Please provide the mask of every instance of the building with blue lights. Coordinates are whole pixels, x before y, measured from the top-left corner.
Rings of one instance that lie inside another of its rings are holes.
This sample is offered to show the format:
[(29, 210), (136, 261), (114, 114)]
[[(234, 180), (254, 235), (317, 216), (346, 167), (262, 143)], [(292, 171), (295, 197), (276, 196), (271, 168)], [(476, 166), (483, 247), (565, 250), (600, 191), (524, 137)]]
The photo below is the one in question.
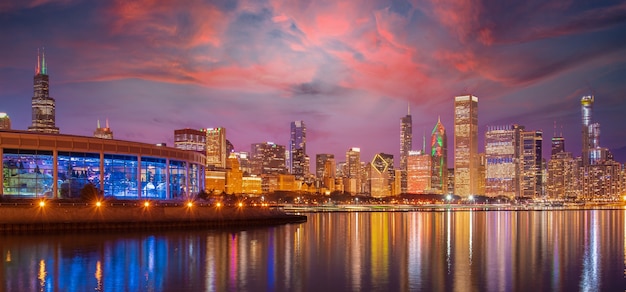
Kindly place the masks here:
[(196, 194), (204, 188), (205, 155), (201, 153), (143, 143), (90, 137), (20, 131), (0, 130), (0, 156), (2, 160), (0, 182), (0, 195), (13, 197), (78, 198), (85, 185), (92, 184), (105, 196), (130, 199), (146, 198), (157, 199), (184, 199)]

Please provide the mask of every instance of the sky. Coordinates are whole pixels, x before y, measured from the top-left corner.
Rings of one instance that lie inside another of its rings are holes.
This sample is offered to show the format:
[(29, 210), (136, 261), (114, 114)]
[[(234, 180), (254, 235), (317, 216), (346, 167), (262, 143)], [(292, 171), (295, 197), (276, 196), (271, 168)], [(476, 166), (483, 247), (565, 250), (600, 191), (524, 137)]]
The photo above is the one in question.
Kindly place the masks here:
[(601, 145), (615, 151), (619, 162), (626, 162), (626, 94), (626, 1), (529, 0), (525, 1), (432, 0), (404, 1), (279, 0), (209, 1), (146, 0), (128, 1), (18, 0), (0, 2), (0, 111), (9, 114), (13, 129), (26, 130), (31, 123), (32, 86), (38, 48), (45, 51), (50, 79), (50, 96), (56, 99), (56, 123), (62, 134), (91, 136), (98, 122), (108, 119), (116, 139), (173, 145), (174, 129), (224, 127), (236, 151), (250, 151), (250, 144), (269, 141), (288, 146), (290, 121), (303, 120), (307, 128), (307, 153), (313, 162), (317, 153), (333, 153), (341, 162), (350, 147), (361, 147), (362, 161), (369, 161), (379, 152), (393, 154), (399, 166), (400, 122), (410, 105), (413, 122), (413, 149), (422, 149), (422, 135), (429, 136), (439, 117), (447, 130), (450, 158), (453, 154), (453, 96), (471, 93), (479, 98), (479, 151), (484, 151), (484, 136), (487, 126), (518, 124), (544, 133), (544, 157), (549, 157), (550, 140), (556, 131), (566, 138), (566, 150), (581, 155), (581, 96), (595, 95), (593, 121), (601, 124)]

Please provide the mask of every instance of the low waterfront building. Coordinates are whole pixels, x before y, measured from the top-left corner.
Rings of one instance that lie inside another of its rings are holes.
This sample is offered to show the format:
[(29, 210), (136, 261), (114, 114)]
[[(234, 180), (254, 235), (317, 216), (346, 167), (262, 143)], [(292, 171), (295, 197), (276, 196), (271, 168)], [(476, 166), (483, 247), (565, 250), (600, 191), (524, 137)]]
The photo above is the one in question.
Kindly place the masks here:
[(0, 156), (2, 160), (0, 182), (0, 195), (18, 197), (74, 198), (79, 197), (84, 185), (91, 184), (105, 196), (130, 199), (137, 198), (171, 199), (186, 198), (194, 195), (204, 188), (205, 154), (144, 143), (80, 136), (21, 131), (0, 130)]

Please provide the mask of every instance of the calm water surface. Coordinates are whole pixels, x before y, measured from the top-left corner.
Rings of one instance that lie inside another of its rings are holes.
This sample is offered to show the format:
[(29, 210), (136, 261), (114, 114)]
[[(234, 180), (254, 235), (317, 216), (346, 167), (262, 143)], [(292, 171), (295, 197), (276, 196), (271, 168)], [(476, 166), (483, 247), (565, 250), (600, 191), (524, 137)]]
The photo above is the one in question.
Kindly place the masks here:
[(360, 213), (308, 213), (308, 223), (242, 230), (210, 230), (174, 232), (43, 235), (13, 235), (0, 237), (0, 252), (3, 262), (0, 266), (0, 291), (624, 291), (626, 270), (625, 245), (626, 228), (624, 210), (588, 210), (584, 211), (491, 211)]

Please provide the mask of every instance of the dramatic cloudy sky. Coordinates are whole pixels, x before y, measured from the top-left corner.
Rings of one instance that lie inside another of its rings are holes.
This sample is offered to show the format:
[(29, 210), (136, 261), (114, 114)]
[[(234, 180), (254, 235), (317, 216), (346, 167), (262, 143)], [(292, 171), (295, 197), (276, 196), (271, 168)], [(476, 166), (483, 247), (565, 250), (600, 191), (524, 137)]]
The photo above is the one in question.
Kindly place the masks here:
[(38, 48), (45, 47), (52, 97), (56, 98), (57, 124), (63, 134), (92, 135), (98, 120), (109, 119), (116, 139), (173, 144), (173, 130), (181, 128), (224, 127), (236, 150), (249, 151), (251, 143), (270, 141), (287, 145), (290, 121), (303, 120), (307, 126), (307, 154), (334, 153), (340, 161), (349, 147), (361, 147), (364, 160), (370, 160), (377, 151), (399, 155), (400, 120), (410, 103), (414, 130), (413, 148), (421, 149), (422, 133), (429, 135), (439, 115), (453, 144), (453, 97), (468, 92), (479, 97), (480, 150), (484, 150), (482, 139), (487, 126), (515, 123), (544, 132), (544, 148), (549, 148), (555, 120), (567, 141), (566, 149), (580, 155), (580, 97), (595, 94), (594, 121), (602, 124), (601, 144), (617, 151), (626, 147), (626, 1), (529, 0), (524, 1), (476, 0), (375, 0), (353, 1), (331, 0), (209, 0), (74, 1), (70, 0), (13, 0), (0, 2), (0, 111), (9, 113), (15, 129), (27, 129), (31, 119), (32, 80)]

